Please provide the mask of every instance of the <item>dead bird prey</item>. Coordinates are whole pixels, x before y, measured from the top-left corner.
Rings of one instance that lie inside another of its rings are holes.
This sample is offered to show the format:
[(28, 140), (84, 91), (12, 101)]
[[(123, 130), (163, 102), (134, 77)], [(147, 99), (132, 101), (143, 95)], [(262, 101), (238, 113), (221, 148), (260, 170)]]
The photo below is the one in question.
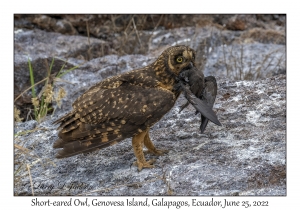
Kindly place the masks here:
[(194, 67), (187, 70), (185, 70), (180, 73), (178, 78), (179, 82), (177, 86), (180, 90), (180, 87), (183, 91), (188, 102), (181, 106), (179, 112), (181, 112), (190, 102), (194, 106), (196, 110), (196, 114), (200, 112), (201, 114), (201, 122), (200, 129), (202, 134), (207, 126), (209, 120), (218, 125), (221, 126), (221, 124), (215, 114), (212, 110), (215, 100), (217, 93), (217, 85), (215, 77), (212, 76), (204, 77), (203, 72)]

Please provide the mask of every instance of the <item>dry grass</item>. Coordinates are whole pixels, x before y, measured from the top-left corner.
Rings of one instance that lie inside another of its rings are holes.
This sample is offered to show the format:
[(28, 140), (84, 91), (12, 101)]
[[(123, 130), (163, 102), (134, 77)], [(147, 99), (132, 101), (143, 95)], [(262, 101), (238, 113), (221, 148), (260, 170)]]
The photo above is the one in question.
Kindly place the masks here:
[[(54, 112), (55, 109), (51, 106), (54, 101), (60, 108), (62, 99), (66, 96), (66, 92), (61, 86), (56, 94), (53, 92), (54, 86), (57, 81), (65, 81), (60, 78), (67, 73), (79, 67), (80, 66), (76, 66), (66, 70), (65, 71), (64, 67), (67, 61), (63, 64), (60, 70), (57, 74), (51, 74), (52, 67), (55, 60), (54, 57), (49, 67), (47, 59), (45, 59), (45, 65), (47, 73), (47, 77), (38, 82), (35, 83), (34, 78), (33, 71), (30, 59), (28, 59), (28, 66), (29, 66), (31, 86), (22, 92), (20, 95), (15, 98), (14, 103), (26, 92), (31, 89), (32, 95), (31, 101), (34, 109), (29, 110), (29, 114), (33, 111), (34, 115), (34, 119), (40, 122), (43, 120), (48, 113)], [(22, 118), (19, 117), (20, 113), (17, 108), (15, 108), (14, 117), (16, 122), (22, 121)], [(39, 84), (44, 82), (44, 85), (41, 91), (37, 94), (35, 87)]]
[[(225, 65), (226, 71), (226, 77), (236, 80), (257, 80), (263, 78), (268, 71), (269, 73), (270, 68), (277, 69), (281, 66), (285, 66), (284, 62), (285, 55), (283, 52), (278, 59), (275, 55), (281, 51), (277, 49), (273, 50), (266, 54), (257, 55), (256, 60), (256, 65), (254, 65), (254, 59), (252, 55), (246, 59), (245, 44), (241, 43), (238, 45), (233, 45), (225, 47), (225, 44), (222, 44), (222, 51), (223, 59), (221, 62)], [(239, 47), (239, 50), (233, 48), (235, 47)]]
[[(107, 19), (108, 23), (106, 25), (112, 33), (119, 33), (117, 39), (118, 41), (116, 47), (111, 44), (104, 44), (101, 48), (101, 56), (107, 55), (106, 48), (114, 47), (115, 52), (120, 55), (139, 53), (147, 53), (150, 43), (156, 31), (160, 26), (164, 26), (168, 30), (179, 26), (178, 17), (174, 15), (152, 15), (146, 14), (144, 15), (132, 15), (121, 24), (119, 24), (120, 15), (108, 15)], [(66, 70), (62, 67), (58, 74), (54, 75), (50, 72), (54, 61), (49, 65), (45, 60), (45, 66), (48, 76), (39, 82), (35, 82), (14, 100), (16, 101), (25, 91), (26, 93), (30, 89), (34, 91), (37, 85), (43, 83), (43, 88), (39, 93), (33, 94), (32, 103), (33, 107), (29, 112), (35, 113), (35, 119), (40, 122), (44, 119), (47, 114), (55, 111), (51, 103), (55, 102), (59, 108), (63, 99), (67, 93), (63, 88), (59, 88), (55, 94), (53, 91), (56, 81), (61, 81), (60, 77), (78, 67)], [(266, 55), (262, 60), (261, 67), (254, 67), (251, 57), (249, 64), (245, 64), (245, 50), (242, 43), (239, 54), (234, 54), (232, 45), (225, 49), (225, 42), (223, 39), (223, 61), (225, 65), (227, 77), (233, 77), (240, 80), (254, 80), (261, 77), (261, 72), (267, 70), (270, 66), (272, 54), (277, 52), (274, 51)], [(21, 184), (21, 180), (29, 177), (32, 193), (34, 196), (30, 166), (38, 163), (45, 164), (45, 162), (41, 163), (41, 158), (36, 155), (33, 150), (28, 149), (24, 147), (27, 140), (21, 142), (20, 136), (31, 135), (29, 134), (36, 131), (40, 128), (21, 132), (15, 135), (14, 154), (14, 162), (15, 172), (14, 170), (15, 185)], [(285, 43), (285, 35), (277, 31), (257, 29), (252, 29), (242, 34), (241, 38), (245, 40), (262, 40), (266, 43)], [(172, 195), (173, 191), (171, 188), (171, 177), (164, 173), (163, 176), (158, 177), (142, 182), (137, 182), (120, 185), (108, 188), (102, 188), (88, 192), (83, 193), (78, 195), (88, 195), (96, 193), (107, 192), (124, 186), (131, 187), (139, 187), (145, 184), (161, 180), (166, 184), (166, 195)], [(197, 52), (197, 60), (196, 62), (197, 68), (203, 70), (207, 59), (208, 53), (205, 49), (212, 47), (213, 50), (215, 46), (210, 46), (206, 39), (195, 49)], [(87, 60), (94, 59), (93, 48), (90, 39), (91, 36), (98, 36), (99, 32), (94, 31), (94, 27), (87, 18), (84, 23), (86, 27), (88, 48), (87, 53)], [(185, 26), (203, 27), (208, 25), (213, 26), (212, 19), (208, 17), (203, 19), (194, 19)], [(20, 116), (20, 112), (15, 106), (14, 117), (15, 121), (19, 122), (23, 120)], [(277, 67), (284, 61), (284, 55), (277, 60)], [(42, 159), (48, 164), (54, 165), (53, 161)], [(146, 36), (141, 32), (146, 30), (151, 32)], [(190, 41), (193, 42), (198, 33), (195, 34)], [(249, 66), (249, 71), (245, 71), (245, 65)], [(227, 59), (229, 53), (231, 60)], [(261, 68), (266, 65), (265, 69)], [(217, 26), (219, 29), (223, 27)], [(188, 17), (186, 21), (189, 21)]]
[(95, 190), (90, 191), (78, 194), (77, 196), (82, 196), (82, 195), (86, 196), (91, 195), (95, 193), (108, 192), (112, 190), (117, 189), (123, 187), (131, 187), (138, 188), (142, 186), (144, 184), (150, 183), (159, 180), (159, 178), (154, 178), (146, 181), (140, 182), (135, 182), (121, 185), (117, 185), (112, 187), (106, 188), (102, 188)]
[(268, 29), (255, 28), (251, 29), (242, 34), (241, 37), (243, 39), (248, 40), (248, 42), (255, 41), (257, 41), (268, 44), (272, 43), (273, 44), (286, 44), (286, 37), (284, 33), (282, 32), (277, 31), (269, 29)]
[[(23, 131), (16, 134), (15, 133), (14, 144), (14, 183), (15, 187), (22, 185), (23, 182), (24, 184), (24, 179), (28, 179), (28, 177), (30, 182), (32, 193), (33, 196), (34, 194), (32, 182), (33, 178), (31, 176), (31, 167), (37, 164), (41, 164), (41, 167), (50, 167), (46, 165), (50, 165), (55, 167), (55, 166), (54, 162), (48, 158), (44, 158), (40, 157), (35, 153), (33, 149), (29, 149), (25, 147), (27, 141), (31, 139), (30, 134), (36, 132), (39, 130), (43, 130), (46, 131), (46, 129), (44, 128), (40, 128), (36, 127), (36, 129)], [(35, 142), (33, 142), (32, 147), (34, 148)], [(23, 136), (23, 138), (22, 139), (19, 137)]]
[(30, 165), (29, 164), (25, 165), (27, 166), (27, 168), (29, 176), (31, 186), (32, 194), (34, 197), (34, 193), (32, 179), (30, 169)]
[(14, 118), (15, 122), (20, 122), (24, 119), (22, 118), (20, 118), (20, 110), (15, 107), (14, 108)]
[[(51, 70), (54, 60), (54, 58), (50, 66), (49, 66), (46, 59), (45, 63), (48, 73), (46, 78), (34, 84), (33, 71), (30, 61), (29, 62), (30, 73), (31, 77), (32, 85), (24, 91), (17, 97), (16, 97), (15, 101), (19, 99), (21, 95), (31, 89), (32, 91), (32, 103), (33, 109), (31, 109), (29, 113), (34, 112), (35, 118), (40, 123), (51, 110), (53, 111), (52, 102), (56, 102), (58, 107), (60, 107), (62, 100), (65, 96), (66, 92), (63, 88), (59, 88), (58, 92), (55, 94), (53, 91), (54, 86), (56, 81), (64, 81), (59, 78), (63, 75), (79, 67), (77, 66), (67, 70), (64, 70), (64, 64), (60, 71), (55, 75), (51, 75)], [(28, 149), (24, 146), (29, 139), (30, 134), (44, 128), (36, 128), (32, 130), (26, 130), (15, 134), (14, 143), (14, 182), (15, 186), (19, 185), (23, 182), (21, 180), (29, 176), (33, 196), (34, 194), (32, 183), (32, 179), (30, 171), (31, 166), (41, 162), (42, 158), (35, 154), (33, 150)], [(23, 119), (19, 117), (20, 111), (15, 106), (14, 111), (14, 116), (15, 122), (21, 122)], [(41, 91), (38, 93), (35, 92), (35, 86), (44, 82), (44, 85)], [(54, 165), (52, 161), (43, 158), (43, 162), (42, 165), (46, 163)], [(22, 142), (20, 136), (24, 136)]]

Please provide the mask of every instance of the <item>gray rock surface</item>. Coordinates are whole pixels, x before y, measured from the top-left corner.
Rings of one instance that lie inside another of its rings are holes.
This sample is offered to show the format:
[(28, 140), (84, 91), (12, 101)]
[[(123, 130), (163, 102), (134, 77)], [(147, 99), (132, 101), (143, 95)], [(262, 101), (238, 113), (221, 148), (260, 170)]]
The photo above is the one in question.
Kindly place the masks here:
[[(144, 169), (139, 173), (135, 166), (130, 167), (135, 158), (132, 148), (130, 139), (126, 139), (118, 144), (95, 152), (59, 160), (54, 158), (55, 152), (52, 146), (57, 137), (56, 127), (50, 123), (57, 117), (50, 118), (38, 125), (36, 124), (33, 132), (17, 136), (15, 140), (17, 144), (27, 149), (28, 153), (19, 155), (16, 160), (22, 159), (24, 163), (31, 164), (31, 174), (35, 195), (178, 195), (286, 195), (286, 78), (285, 74), (258, 81), (242, 81), (230, 82), (219, 78), (219, 93), (214, 107), (223, 126), (221, 127), (209, 123), (204, 134), (200, 134), (199, 128), (200, 122), (200, 115), (194, 115), (194, 108), (190, 106), (178, 115), (179, 106), (186, 100), (181, 96), (173, 109), (149, 131), (154, 144), (159, 148), (169, 149), (169, 153), (158, 158), (154, 169)], [(27, 170), (20, 170), (17, 174), (18, 180), (15, 187), (15, 195), (31, 195), (30, 181)], [(33, 122), (17, 123), (15, 133), (27, 130), (26, 125)], [(16, 163), (16, 169), (21, 165)], [(147, 155), (148, 159), (154, 157)]]
[[(14, 98), (20, 95), (26, 88), (30, 87), (30, 82), (28, 66), (28, 58), (30, 59), (33, 67), (34, 76), (36, 82), (45, 78), (47, 74), (47, 63), (48, 67), (54, 57), (55, 61), (51, 73), (57, 73), (66, 62), (64, 69), (69, 69), (80, 64), (79, 68), (66, 75), (64, 79), (74, 83), (83, 82), (83, 88), (99, 81), (109, 76), (149, 64), (155, 60), (163, 50), (170, 46), (181, 44), (188, 45), (197, 51), (196, 63), (198, 68), (203, 70), (205, 75), (213, 75), (222, 77), (226, 77), (231, 80), (238, 79), (254, 80), (271, 76), (281, 73), (285, 73), (286, 60), (285, 45), (277, 44), (275, 37), (272, 43), (262, 43), (254, 41), (249, 35), (248, 31), (243, 32), (231, 31), (222, 31), (214, 27), (195, 27), (181, 28), (169, 30), (159, 30), (151, 32), (141, 32), (141, 38), (147, 45), (147, 55), (134, 55), (134, 57), (126, 55), (108, 55), (116, 53), (116, 50), (109, 48), (109, 43), (98, 39), (72, 35), (64, 35), (57, 33), (38, 30), (17, 29), (15, 32), (14, 87)], [(31, 91), (27, 91), (16, 101), (16, 105), (21, 106), (31, 103)], [(82, 70), (87, 78), (80, 79), (78, 76)], [(69, 91), (78, 93), (78, 89), (71, 88)], [(36, 88), (38, 92), (43, 87), (39, 84)], [(26, 119), (26, 115), (22, 109), (24, 119)], [(74, 98), (73, 92), (68, 94)], [(262, 35), (264, 30), (261, 30)]]
[(278, 74), (286, 72), (286, 50), (285, 45), (272, 44), (256, 43), (250, 43), (246, 44), (240, 44), (224, 45), (213, 48), (215, 49), (209, 54), (209, 58), (206, 63), (204, 73), (207, 75), (215, 74), (221, 77), (226, 77), (231, 79), (242, 80), (240, 79), (251, 80), (256, 80), (260, 78), (266, 78)]

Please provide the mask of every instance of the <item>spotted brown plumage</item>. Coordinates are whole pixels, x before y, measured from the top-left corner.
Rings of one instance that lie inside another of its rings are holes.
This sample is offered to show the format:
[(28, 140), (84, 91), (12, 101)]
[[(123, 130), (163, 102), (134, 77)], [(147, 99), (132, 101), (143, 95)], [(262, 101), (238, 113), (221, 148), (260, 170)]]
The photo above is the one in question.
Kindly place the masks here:
[(134, 153), (137, 159), (136, 164), (139, 170), (143, 168), (152, 167), (153, 160), (145, 161), (143, 150), (144, 144), (152, 154), (162, 155), (166, 151), (156, 149), (149, 136), (149, 128), (163, 117), (173, 106), (180, 93), (179, 90), (174, 89), (176, 82), (176, 78), (181, 71), (190, 68), (194, 65), (195, 51), (186, 46), (175, 46), (167, 49), (160, 55), (156, 61), (148, 66), (106, 79), (95, 85), (88, 90), (73, 103), (73, 110), (55, 122), (60, 124), (59, 129), (59, 139), (54, 143), (53, 148), (63, 148), (58, 151), (57, 158), (63, 158), (103, 148), (114, 144), (128, 137), (133, 137), (132, 142)]

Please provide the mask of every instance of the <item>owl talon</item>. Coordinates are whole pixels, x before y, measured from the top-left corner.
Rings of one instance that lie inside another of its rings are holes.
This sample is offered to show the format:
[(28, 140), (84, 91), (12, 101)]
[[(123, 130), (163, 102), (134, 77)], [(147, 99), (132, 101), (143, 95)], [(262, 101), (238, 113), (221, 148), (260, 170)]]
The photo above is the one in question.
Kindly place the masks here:
[(143, 162), (137, 161), (134, 162), (133, 165), (137, 166), (139, 172), (144, 168), (152, 168), (156, 167), (152, 164), (155, 163), (156, 160), (155, 159), (151, 159), (151, 160)]
[(169, 150), (163, 150), (157, 149), (153, 151), (154, 150), (149, 150), (149, 149), (143, 153), (148, 154), (152, 154), (158, 156), (164, 155), (164, 154), (169, 152)]
[[(105, 79), (91, 87), (73, 102), (73, 110), (55, 121), (54, 124), (60, 124), (58, 128), (58, 135), (59, 139), (53, 145), (54, 148), (61, 148), (56, 156), (58, 158), (63, 158), (104, 148), (117, 143), (128, 137), (132, 136), (132, 145), (138, 168), (140, 171), (144, 168), (153, 168), (152, 161), (146, 161), (144, 156), (143, 149), (144, 146), (150, 150), (152, 154), (161, 155), (167, 151), (156, 149), (149, 136), (149, 130), (152, 125), (160, 120), (174, 105), (179, 96), (180, 92), (184, 92), (193, 105), (201, 110), (207, 110), (195, 102), (194, 89), (189, 86), (191, 83), (197, 93), (202, 90), (204, 82), (203, 77), (203, 73), (194, 67), (195, 61), (195, 51), (187, 46), (182, 45), (166, 48), (154, 63), (144, 67)], [(206, 124), (202, 125), (201, 130), (205, 130)], [(212, 92), (209, 88), (207, 97)], [(198, 81), (199, 75), (202, 80)], [(212, 96), (215, 98), (216, 94)]]

